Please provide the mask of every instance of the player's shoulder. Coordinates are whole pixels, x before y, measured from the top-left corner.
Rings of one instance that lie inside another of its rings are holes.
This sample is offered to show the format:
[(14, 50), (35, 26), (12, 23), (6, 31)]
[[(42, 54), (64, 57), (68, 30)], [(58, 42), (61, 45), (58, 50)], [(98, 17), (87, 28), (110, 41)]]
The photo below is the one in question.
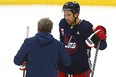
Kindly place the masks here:
[(93, 24), (89, 21), (84, 19), (82, 20), (83, 24), (90, 25), (91, 25)]
[(84, 26), (81, 27), (86, 27), (84, 28), (89, 27), (93, 27), (93, 24), (89, 21), (83, 19), (83, 21), (82, 19), (80, 24)]
[(60, 20), (59, 25), (62, 26), (68, 25), (68, 23), (67, 23), (65, 18), (64, 18)]
[(67, 19), (63, 18), (59, 21), (62, 22), (66, 22), (66, 20)]

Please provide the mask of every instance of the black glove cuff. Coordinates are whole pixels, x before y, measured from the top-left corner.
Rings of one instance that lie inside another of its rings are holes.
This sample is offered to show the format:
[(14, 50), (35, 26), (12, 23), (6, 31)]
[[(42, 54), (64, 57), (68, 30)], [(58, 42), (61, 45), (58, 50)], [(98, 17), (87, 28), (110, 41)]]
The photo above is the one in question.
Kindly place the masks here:
[(91, 38), (91, 40), (95, 45), (101, 40), (99, 38), (96, 34), (92, 36), (94, 37)]

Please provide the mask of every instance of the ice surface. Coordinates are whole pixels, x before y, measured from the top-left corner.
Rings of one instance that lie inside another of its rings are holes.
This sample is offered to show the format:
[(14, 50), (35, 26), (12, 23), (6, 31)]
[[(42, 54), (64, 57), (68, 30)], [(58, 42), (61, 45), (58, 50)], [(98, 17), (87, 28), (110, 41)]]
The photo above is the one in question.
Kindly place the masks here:
[[(29, 32), (29, 37), (34, 36), (37, 31), (37, 23), (40, 18), (49, 17), (54, 23), (54, 25), (52, 33), (53, 34), (55, 38), (59, 40), (58, 25), (59, 22), (62, 17), (63, 19), (63, 15), (62, 8), (61, 6), (41, 5), (43, 6), (37, 5), (24, 6), (22, 5), (3, 5), (5, 6), (0, 6), (0, 36), (1, 34), (0, 41), (0, 75), (4, 77), (22, 77), (23, 72), (19, 70), (19, 67), (14, 64), (13, 61), (15, 55), (26, 37), (26, 29), (28, 25), (30, 27)], [(94, 77), (113, 77), (115, 76), (116, 62), (116, 53), (115, 40), (116, 32), (115, 28), (116, 24), (116, 7), (92, 6), (81, 6), (80, 16), (78, 16), (82, 19), (88, 20), (89, 21), (95, 26), (99, 25), (100, 24), (106, 27), (107, 31), (108, 35), (107, 33), (108, 39), (107, 37), (108, 48), (103, 51), (99, 51), (96, 67)], [(94, 53), (95, 53), (95, 49), (92, 49), (92, 56), (91, 60), (93, 61)]]

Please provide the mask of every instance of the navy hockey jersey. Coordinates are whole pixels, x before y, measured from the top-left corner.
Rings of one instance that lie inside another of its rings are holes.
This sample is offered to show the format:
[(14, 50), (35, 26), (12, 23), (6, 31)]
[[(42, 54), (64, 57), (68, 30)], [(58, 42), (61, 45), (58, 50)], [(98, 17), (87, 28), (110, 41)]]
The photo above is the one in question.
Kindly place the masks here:
[[(76, 74), (84, 72), (90, 69), (89, 61), (91, 48), (87, 47), (86, 42), (85, 44), (85, 40), (93, 33), (93, 28), (92, 30), (93, 25), (88, 21), (84, 20), (81, 20), (80, 23), (74, 26), (68, 25), (65, 19), (62, 19), (59, 24), (60, 37), (60, 41), (63, 43), (67, 51), (70, 55), (72, 58), (72, 62), (70, 66), (68, 67), (63, 66), (62, 63), (60, 63), (58, 64), (59, 68), (59, 71), (66, 72), (64, 73), (71, 74)], [(100, 48), (98, 48), (102, 50), (105, 49), (107, 46), (107, 44), (105, 40), (100, 43)]]

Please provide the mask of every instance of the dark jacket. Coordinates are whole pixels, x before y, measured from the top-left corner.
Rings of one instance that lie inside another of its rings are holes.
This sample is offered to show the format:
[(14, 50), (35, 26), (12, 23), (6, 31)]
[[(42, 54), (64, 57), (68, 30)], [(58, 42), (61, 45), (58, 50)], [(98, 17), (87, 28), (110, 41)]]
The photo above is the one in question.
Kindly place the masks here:
[(26, 66), (27, 70), (26, 77), (57, 77), (57, 63), (61, 61), (62, 62), (64, 66), (69, 66), (71, 62), (71, 58), (70, 57), (67, 53), (64, 47), (63, 45), (62, 47), (62, 43), (53, 38), (54, 37), (50, 34), (44, 33), (39, 32), (41, 33), (38, 33), (33, 37), (25, 39), (25, 40), (18, 52), (14, 58), (14, 62), (16, 65), (20, 65), (25, 61), (27, 62)]
[[(93, 32), (93, 28), (92, 30), (93, 25), (88, 21), (84, 20), (80, 21), (80, 23), (76, 25), (71, 28), (71, 25), (68, 25), (65, 19), (62, 19), (59, 24), (60, 38), (60, 40), (63, 44), (64, 42), (65, 47), (72, 58), (72, 62), (70, 66), (66, 67), (64, 67), (62, 63), (60, 64), (59, 62), (59, 70), (69, 74), (78, 74), (86, 71), (90, 69), (90, 60), (89, 62), (91, 48), (90, 48), (86, 45), (85, 41)], [(99, 49), (102, 50), (106, 48), (107, 46), (107, 44), (105, 40), (103, 40), (100, 44), (100, 45)]]

